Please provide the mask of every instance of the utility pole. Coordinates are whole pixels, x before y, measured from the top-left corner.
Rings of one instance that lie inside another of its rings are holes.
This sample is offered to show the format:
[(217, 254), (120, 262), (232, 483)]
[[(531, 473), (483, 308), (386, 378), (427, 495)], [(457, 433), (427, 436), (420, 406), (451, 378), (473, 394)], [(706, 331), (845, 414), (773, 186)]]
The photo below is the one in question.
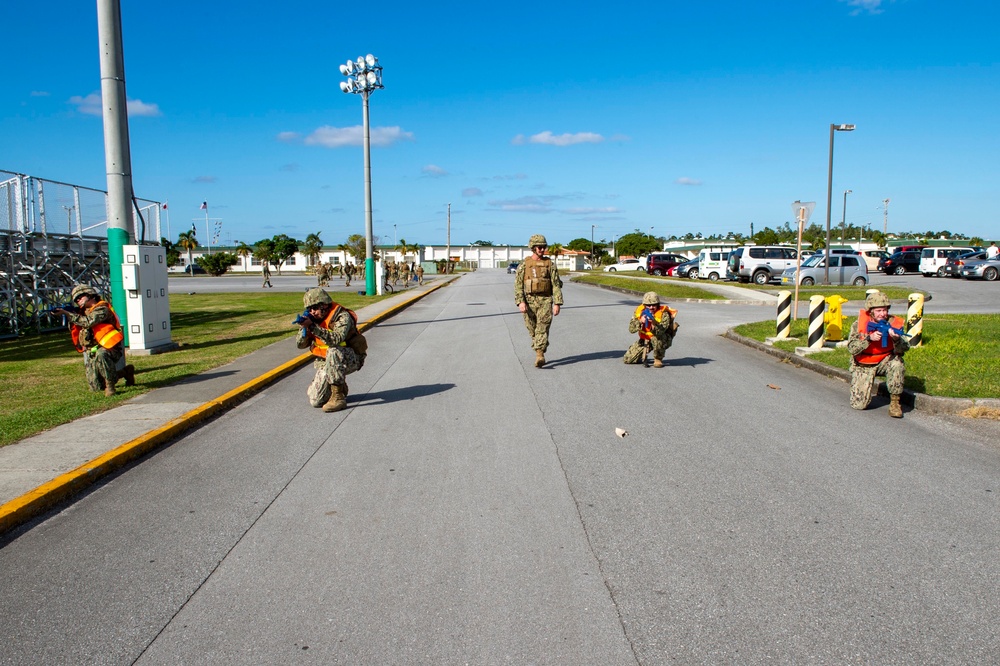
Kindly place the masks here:
[(883, 200), (884, 224), (883, 235), (887, 237), (887, 215), (888, 205), (891, 199), (887, 198)]
[(445, 273), (447, 274), (451, 272), (450, 259), (450, 210), (451, 204), (450, 201), (447, 205), (447, 221), (446, 244), (446, 256)]

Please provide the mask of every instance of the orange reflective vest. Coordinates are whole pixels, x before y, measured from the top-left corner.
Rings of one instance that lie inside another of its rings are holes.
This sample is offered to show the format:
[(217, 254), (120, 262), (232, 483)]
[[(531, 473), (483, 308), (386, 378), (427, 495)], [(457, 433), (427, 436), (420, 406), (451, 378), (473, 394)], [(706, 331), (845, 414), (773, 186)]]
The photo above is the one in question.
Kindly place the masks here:
[[(883, 348), (881, 341), (870, 341), (868, 345), (861, 353), (857, 354), (854, 358), (859, 365), (876, 365), (893, 352), (894, 347), (893, 343)], [(862, 308), (857, 319), (859, 336), (864, 337), (867, 333), (867, 326), (871, 319), (868, 311)], [(892, 327), (902, 329), (904, 322), (901, 317), (891, 317), (889, 322)]]
[[(665, 305), (654, 307), (643, 305), (639, 305), (636, 309), (634, 315), (634, 319), (640, 319), (642, 315), (643, 310), (648, 308), (653, 312), (654, 318), (658, 323), (663, 323), (663, 318), (665, 313), (669, 313), (670, 319), (674, 318), (678, 311)], [(643, 324), (639, 332), (640, 339), (648, 340), (652, 337), (651, 324)], [(668, 319), (667, 325), (670, 325)]]
[[(357, 316), (355, 312), (336, 304), (335, 304), (326, 318), (321, 322), (315, 325), (328, 330), (332, 321), (339, 315), (341, 311), (347, 311), (356, 325), (357, 320)], [(323, 340), (312, 335), (310, 350), (313, 355), (322, 358), (326, 358), (329, 347)], [(337, 346), (346, 346), (346, 341), (341, 341)]]
[[(98, 345), (106, 349), (111, 349), (124, 340), (120, 322), (116, 314), (110, 304), (104, 301), (99, 301), (83, 314), (87, 314), (97, 307), (106, 306), (112, 314), (115, 323), (102, 322), (92, 325), (91, 330)], [(75, 324), (71, 324), (70, 329), (72, 341), (75, 348), (82, 354), (85, 350), (80, 342), (80, 334), (83, 328)]]

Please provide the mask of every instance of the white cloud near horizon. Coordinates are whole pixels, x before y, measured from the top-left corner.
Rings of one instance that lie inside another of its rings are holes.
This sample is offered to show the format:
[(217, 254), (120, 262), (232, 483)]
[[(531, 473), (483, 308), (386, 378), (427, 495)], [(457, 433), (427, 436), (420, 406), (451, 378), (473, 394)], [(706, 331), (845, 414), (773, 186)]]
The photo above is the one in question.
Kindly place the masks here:
[(464, 198), (477, 197), (482, 197), (484, 194), (482, 190), (478, 188), (474, 187), (470, 187), (462, 190), (462, 195)]
[(675, 180), (675, 184), (690, 186), (698, 186), (702, 185), (702, 181), (698, 179), (687, 177), (681, 177)]
[[(351, 146), (362, 146), (364, 141), (363, 126), (357, 126), (340, 128), (328, 126), (319, 127), (303, 140), (304, 145), (315, 145), (328, 148), (337, 148)], [(385, 147), (401, 141), (411, 141), (415, 139), (413, 133), (404, 131), (398, 126), (391, 127), (378, 127), (370, 129), (370, 144), (374, 146)], [(284, 131), (282, 135), (293, 134)]]
[(856, 16), (865, 13), (876, 15), (884, 12), (883, 5), (885, 0), (839, 0), (845, 3), (850, 7), (854, 8), (850, 13), (851, 16)]
[(572, 215), (582, 215), (586, 216), (598, 214), (614, 214), (623, 213), (622, 209), (615, 207), (591, 208), (571, 208), (565, 209), (559, 212)]
[[(80, 113), (88, 115), (102, 116), (103, 112), (102, 98), (100, 93), (95, 92), (85, 96), (73, 96), (69, 99), (69, 103), (75, 105)], [(126, 102), (127, 113), (131, 117), (153, 117), (163, 115), (156, 103), (147, 103), (137, 99), (133, 99)]]
[(448, 171), (443, 168), (433, 164), (428, 164), (421, 169), (421, 173), (426, 176), (433, 177), (441, 177), (449, 175)]
[(526, 138), (524, 134), (518, 134), (512, 139), (511, 143), (515, 145), (523, 145), (527, 143), (560, 146), (565, 146), (574, 145), (582, 143), (600, 143), (604, 141), (604, 137), (599, 134), (588, 132), (581, 132), (573, 134), (567, 133), (556, 135), (547, 130)]

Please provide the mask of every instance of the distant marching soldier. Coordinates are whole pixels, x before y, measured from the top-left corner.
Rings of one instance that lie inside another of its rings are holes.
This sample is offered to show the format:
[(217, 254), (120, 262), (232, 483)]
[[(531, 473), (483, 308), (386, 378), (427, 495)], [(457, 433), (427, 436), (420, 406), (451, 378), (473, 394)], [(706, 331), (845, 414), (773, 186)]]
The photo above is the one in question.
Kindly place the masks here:
[(520, 263), (515, 274), (514, 295), (515, 304), (523, 315), (526, 327), (532, 339), (532, 346), (536, 352), (535, 367), (542, 368), (545, 362), (544, 353), (549, 345), (549, 331), (553, 317), (558, 315), (563, 302), (561, 288), (562, 284), (557, 268), (552, 260), (544, 255), (548, 243), (543, 235), (535, 234), (528, 240), (534, 254)]

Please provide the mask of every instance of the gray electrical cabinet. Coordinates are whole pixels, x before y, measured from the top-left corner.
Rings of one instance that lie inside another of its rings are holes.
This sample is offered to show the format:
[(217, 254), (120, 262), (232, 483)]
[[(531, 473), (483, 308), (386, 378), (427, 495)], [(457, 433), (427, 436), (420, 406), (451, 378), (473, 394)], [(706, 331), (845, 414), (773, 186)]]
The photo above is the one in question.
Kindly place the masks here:
[(171, 338), (167, 268), (164, 248), (160, 246), (126, 245), (124, 249), (124, 262), (122, 266), (122, 278), (126, 296), (128, 328), (128, 348), (131, 353), (152, 354), (176, 348)]

